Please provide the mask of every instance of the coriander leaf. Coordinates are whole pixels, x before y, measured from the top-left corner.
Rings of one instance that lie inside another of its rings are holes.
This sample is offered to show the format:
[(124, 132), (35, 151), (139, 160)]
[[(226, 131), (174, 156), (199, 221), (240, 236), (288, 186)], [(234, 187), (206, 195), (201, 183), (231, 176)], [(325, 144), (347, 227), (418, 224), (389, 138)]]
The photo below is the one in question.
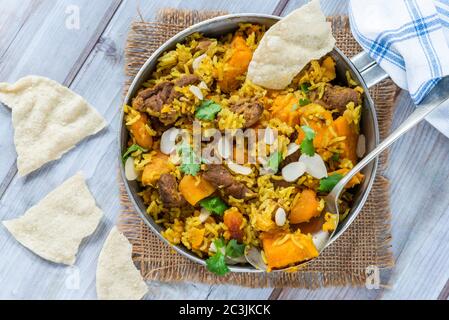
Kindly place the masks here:
[(218, 113), (219, 113), (222, 109), (220, 105), (211, 100), (203, 100), (200, 105), (196, 110), (195, 113), (195, 117), (198, 119), (207, 121), (211, 121), (215, 119), (217, 114)]
[(305, 106), (311, 103), (312, 102), (308, 99), (307, 98), (303, 99), (299, 99), (299, 103), (301, 106)]
[(275, 173), (277, 172), (280, 164), (282, 160), (282, 153), (280, 152), (274, 152), (270, 157), (267, 164), (269, 169), (270, 169)]
[(304, 132), (306, 136), (301, 143), (301, 152), (309, 156), (313, 156), (315, 153), (314, 145), (313, 144), (313, 140), (315, 137), (315, 133), (313, 129), (307, 126), (302, 126), (301, 128)]
[(187, 145), (188, 144), (183, 144), (178, 150), (178, 152), (181, 156), (181, 164), (180, 168), (181, 172), (182, 172), (189, 175), (196, 176), (199, 171), (200, 171), (201, 167), (200, 162), (198, 158), (194, 152), (191, 146)]
[(320, 185), (318, 189), (318, 191), (323, 192), (330, 192), (335, 186), (343, 177), (343, 175), (336, 173), (320, 180)]
[(226, 247), (226, 256), (233, 258), (235, 258), (243, 256), (245, 248), (245, 246), (244, 244), (240, 244), (234, 239), (233, 239), (229, 241)]
[(225, 254), (226, 249), (224, 243), (225, 242), (222, 239), (216, 240), (214, 242), (216, 248), (216, 252), (213, 256), (209, 257), (206, 261), (207, 269), (212, 272), (216, 274), (221, 276), (224, 275), (229, 272), (229, 269), (225, 262)]
[(123, 154), (122, 159), (123, 163), (125, 163), (128, 158), (129, 158), (131, 154), (139, 150), (143, 152), (145, 152), (149, 151), (136, 144), (133, 144), (133, 145), (129, 147), (125, 153)]
[(334, 153), (331, 158), (331, 160), (336, 161), (334, 162), (338, 162), (340, 159), (340, 154), (338, 153)]
[(182, 164), (180, 167), (181, 172), (182, 172), (189, 175), (196, 176), (197, 174), (200, 170), (200, 165), (198, 164)]
[(201, 207), (205, 208), (207, 210), (212, 213), (222, 216), (224, 213), (228, 208), (227, 204), (220, 198), (218, 196), (214, 196), (201, 200), (200, 203)]
[(305, 83), (304, 83), (302, 84), (301, 85), (301, 91), (304, 93), (308, 93), (309, 91), (309, 86), (311, 86)]
[(301, 127), (302, 131), (303, 130), (306, 135), (306, 139), (312, 140), (314, 139), (316, 134), (314, 130), (308, 126), (304, 126), (306, 125), (302, 126)]

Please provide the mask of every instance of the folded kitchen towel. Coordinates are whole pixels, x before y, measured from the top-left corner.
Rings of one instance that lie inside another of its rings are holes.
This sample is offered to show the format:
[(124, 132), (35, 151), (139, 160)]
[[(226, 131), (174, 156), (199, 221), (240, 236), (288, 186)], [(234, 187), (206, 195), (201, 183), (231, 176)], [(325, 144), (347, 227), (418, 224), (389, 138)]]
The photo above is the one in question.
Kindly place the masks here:
[[(357, 41), (370, 55), (390, 76), (397, 85), (409, 92), (415, 104), (419, 104), (424, 98), (443, 77), (449, 75), (449, 0), (350, 0), (350, 19), (352, 32)], [(446, 102), (425, 119), (449, 138), (449, 102)]]

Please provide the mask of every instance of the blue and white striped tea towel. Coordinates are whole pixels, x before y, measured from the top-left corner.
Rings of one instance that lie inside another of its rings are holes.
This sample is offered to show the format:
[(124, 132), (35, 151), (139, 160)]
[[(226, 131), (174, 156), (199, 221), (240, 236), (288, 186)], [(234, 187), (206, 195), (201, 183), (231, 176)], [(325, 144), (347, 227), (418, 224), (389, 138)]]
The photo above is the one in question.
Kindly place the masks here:
[[(370, 55), (390, 76), (397, 85), (404, 89), (409, 91), (414, 103), (419, 104), (441, 78), (449, 75), (449, 0), (350, 0), (350, 19), (352, 32), (355, 38), (359, 43)], [(449, 103), (445, 103), (425, 119), (449, 138)]]

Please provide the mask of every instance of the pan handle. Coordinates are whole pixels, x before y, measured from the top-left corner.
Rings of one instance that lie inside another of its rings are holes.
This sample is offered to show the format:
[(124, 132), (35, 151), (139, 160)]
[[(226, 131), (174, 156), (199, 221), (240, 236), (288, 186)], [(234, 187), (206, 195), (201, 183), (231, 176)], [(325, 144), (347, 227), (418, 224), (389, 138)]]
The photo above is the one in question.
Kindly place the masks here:
[(354, 65), (361, 75), (367, 87), (369, 88), (377, 84), (383, 80), (389, 77), (389, 75), (364, 51), (361, 52), (350, 59)]

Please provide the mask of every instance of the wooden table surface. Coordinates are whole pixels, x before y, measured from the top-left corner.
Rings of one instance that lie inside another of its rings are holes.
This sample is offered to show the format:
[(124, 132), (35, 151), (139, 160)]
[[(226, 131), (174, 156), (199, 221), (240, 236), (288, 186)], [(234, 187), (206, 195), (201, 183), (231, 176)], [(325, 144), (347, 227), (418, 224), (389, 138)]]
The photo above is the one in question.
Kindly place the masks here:
[[(117, 134), (124, 76), (124, 44), (131, 21), (138, 18), (138, 11), (145, 20), (152, 20), (161, 7), (226, 10), (230, 12), (255, 12), (285, 15), (301, 5), (306, 0), (167, 0), (161, 1), (139, 0), (2, 0), (0, 4), (0, 82), (13, 82), (25, 75), (34, 74), (46, 76), (62, 83), (83, 96), (107, 119), (110, 126), (99, 134), (86, 140), (59, 160), (24, 178), (18, 178), (10, 110), (0, 105), (0, 220), (12, 219), (21, 215), (49, 192), (80, 170), (86, 174), (89, 186), (105, 216), (98, 230), (82, 244), (75, 268), (56, 265), (39, 258), (16, 242), (4, 228), (0, 226), (0, 299), (95, 299), (95, 273), (98, 255), (110, 228), (114, 225), (120, 211), (117, 182)], [(449, 183), (449, 140), (428, 124), (422, 123), (392, 147), (387, 177), (391, 179), (392, 243), (396, 265), (393, 271), (383, 276), (388, 288), (374, 289), (341, 287), (312, 290), (288, 289), (253, 289), (220, 285), (212, 286), (187, 282), (178, 284), (149, 283), (148, 299), (415, 299), (448, 299), (449, 293)], [(394, 117), (394, 126), (398, 125), (414, 108), (407, 92), (401, 92)], [(347, 0), (321, 0), (326, 15), (345, 14), (347, 10)], [(71, 18), (79, 8), (80, 12), (79, 29)]]

